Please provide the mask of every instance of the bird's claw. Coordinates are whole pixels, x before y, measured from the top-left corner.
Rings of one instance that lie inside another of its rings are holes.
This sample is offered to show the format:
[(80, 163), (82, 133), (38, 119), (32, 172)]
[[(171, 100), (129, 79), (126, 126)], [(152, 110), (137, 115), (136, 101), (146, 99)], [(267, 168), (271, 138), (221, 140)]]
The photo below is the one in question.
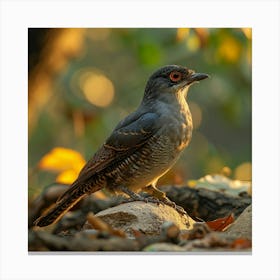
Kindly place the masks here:
[(139, 195), (136, 197), (131, 198), (133, 197), (131, 197), (124, 200), (123, 203), (125, 203), (137, 201), (142, 201), (148, 203), (156, 203), (158, 206), (161, 202), (162, 203), (159, 199), (152, 197), (143, 197)]
[(154, 197), (141, 197), (143, 196), (136, 194), (138, 195), (132, 198), (133, 197), (131, 197), (122, 202), (125, 203), (127, 203), (137, 201), (142, 201), (148, 203), (154, 203), (158, 205), (163, 204), (167, 205), (173, 208), (178, 212), (183, 215), (187, 214), (185, 210), (180, 206), (176, 205), (176, 203), (166, 198), (162, 200), (159, 199)]
[(186, 215), (187, 213), (184, 209), (184, 208), (175, 204), (175, 209), (182, 215)]
[(183, 215), (186, 215), (187, 214), (183, 207), (176, 205), (176, 203), (172, 201), (168, 200), (170, 199), (166, 199), (162, 202), (165, 204), (173, 208), (178, 212)]
[(147, 203), (149, 202), (152, 203), (156, 203), (158, 205), (162, 202), (158, 199), (153, 197), (146, 197), (145, 199), (144, 197), (144, 201)]

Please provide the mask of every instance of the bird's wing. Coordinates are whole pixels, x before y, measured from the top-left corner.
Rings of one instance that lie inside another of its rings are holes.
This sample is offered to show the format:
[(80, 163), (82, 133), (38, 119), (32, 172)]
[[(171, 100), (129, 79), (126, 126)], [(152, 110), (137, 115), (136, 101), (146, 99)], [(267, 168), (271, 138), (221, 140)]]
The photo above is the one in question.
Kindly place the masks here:
[(118, 126), (107, 140), (105, 143), (105, 146), (114, 150), (118, 151), (129, 150), (134, 149), (144, 144), (151, 136), (155, 134), (160, 127), (158, 120), (159, 120), (159, 116), (155, 113), (145, 113), (137, 118), (137, 119), (127, 123), (127, 122), (122, 123), (122, 125)]
[(87, 163), (83, 168), (80, 173), (76, 181), (71, 185), (79, 185), (87, 181), (90, 177), (106, 168), (111, 165), (127, 157), (137, 149), (146, 143), (157, 132), (160, 127), (159, 118), (156, 113), (145, 113), (135, 118), (128, 118), (121, 122), (116, 128), (111, 135), (103, 145)]

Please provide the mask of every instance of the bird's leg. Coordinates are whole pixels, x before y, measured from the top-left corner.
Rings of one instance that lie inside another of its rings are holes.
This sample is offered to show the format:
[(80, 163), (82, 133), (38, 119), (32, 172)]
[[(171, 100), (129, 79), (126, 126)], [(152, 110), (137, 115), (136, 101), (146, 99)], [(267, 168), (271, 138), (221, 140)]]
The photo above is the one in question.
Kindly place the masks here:
[(152, 184), (148, 186), (143, 189), (144, 191), (153, 196), (157, 198), (161, 201), (163, 202), (164, 201), (169, 198), (167, 198), (165, 193), (156, 188), (154, 184)]
[(184, 214), (186, 214), (186, 211), (180, 206), (176, 205), (176, 203), (168, 199), (168, 198), (165, 193), (156, 188), (155, 184), (152, 184), (144, 188), (144, 192), (145, 191), (150, 194), (154, 197), (158, 199), (161, 202), (176, 209), (179, 213)]
[(154, 197), (147, 197), (147, 198), (140, 195), (139, 194), (134, 192), (125, 186), (122, 186), (121, 185), (120, 190), (126, 194), (130, 197), (130, 200), (128, 201), (141, 201), (155, 203), (159, 204), (160, 203), (159, 199), (158, 199)]
[(120, 190), (124, 193), (128, 195), (132, 200), (140, 200), (142, 197), (138, 194), (132, 191), (128, 188), (124, 186), (120, 186)]

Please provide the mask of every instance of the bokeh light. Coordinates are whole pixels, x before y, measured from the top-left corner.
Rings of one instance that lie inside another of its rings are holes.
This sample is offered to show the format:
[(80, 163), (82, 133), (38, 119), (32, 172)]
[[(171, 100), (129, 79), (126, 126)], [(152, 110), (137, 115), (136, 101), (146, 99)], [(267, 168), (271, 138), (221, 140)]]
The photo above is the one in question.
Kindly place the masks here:
[(252, 39), (252, 29), (250, 28), (242, 28), (242, 30), (245, 35), (248, 39)]
[(233, 63), (237, 61), (240, 56), (241, 51), (242, 47), (237, 40), (232, 37), (228, 36), (226, 36), (223, 40), (218, 49), (218, 56), (220, 59), (224, 59), (227, 62)]
[(185, 40), (188, 36), (190, 31), (190, 28), (178, 28), (177, 30), (176, 39), (179, 41)]
[(200, 42), (199, 37), (194, 34), (190, 34), (187, 39), (186, 44), (189, 50), (189, 51), (194, 52), (198, 50), (200, 46)]
[(244, 162), (237, 167), (234, 172), (235, 173), (234, 175), (235, 179), (247, 181), (251, 181), (252, 179), (252, 166), (251, 162)]
[(84, 95), (88, 101), (92, 104), (96, 106), (102, 107), (106, 107), (112, 103), (114, 96), (114, 92), (115, 92), (113, 84), (109, 78), (108, 78), (104, 75), (98, 72), (90, 71), (86, 71), (80, 75), (79, 82), (80, 87), (83, 92)]

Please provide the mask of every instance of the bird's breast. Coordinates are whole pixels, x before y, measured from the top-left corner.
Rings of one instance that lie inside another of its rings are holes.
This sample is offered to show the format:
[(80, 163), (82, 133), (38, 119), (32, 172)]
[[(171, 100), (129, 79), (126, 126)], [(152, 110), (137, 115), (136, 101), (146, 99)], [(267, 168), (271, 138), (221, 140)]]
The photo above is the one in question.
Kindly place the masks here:
[(180, 153), (189, 143), (191, 139), (192, 135), (193, 126), (191, 113), (187, 105), (188, 104), (184, 104), (177, 110), (179, 111), (170, 113), (170, 120), (166, 121), (167, 125), (166, 129), (169, 131), (165, 133), (170, 136), (170, 145), (173, 146), (174, 153)]

